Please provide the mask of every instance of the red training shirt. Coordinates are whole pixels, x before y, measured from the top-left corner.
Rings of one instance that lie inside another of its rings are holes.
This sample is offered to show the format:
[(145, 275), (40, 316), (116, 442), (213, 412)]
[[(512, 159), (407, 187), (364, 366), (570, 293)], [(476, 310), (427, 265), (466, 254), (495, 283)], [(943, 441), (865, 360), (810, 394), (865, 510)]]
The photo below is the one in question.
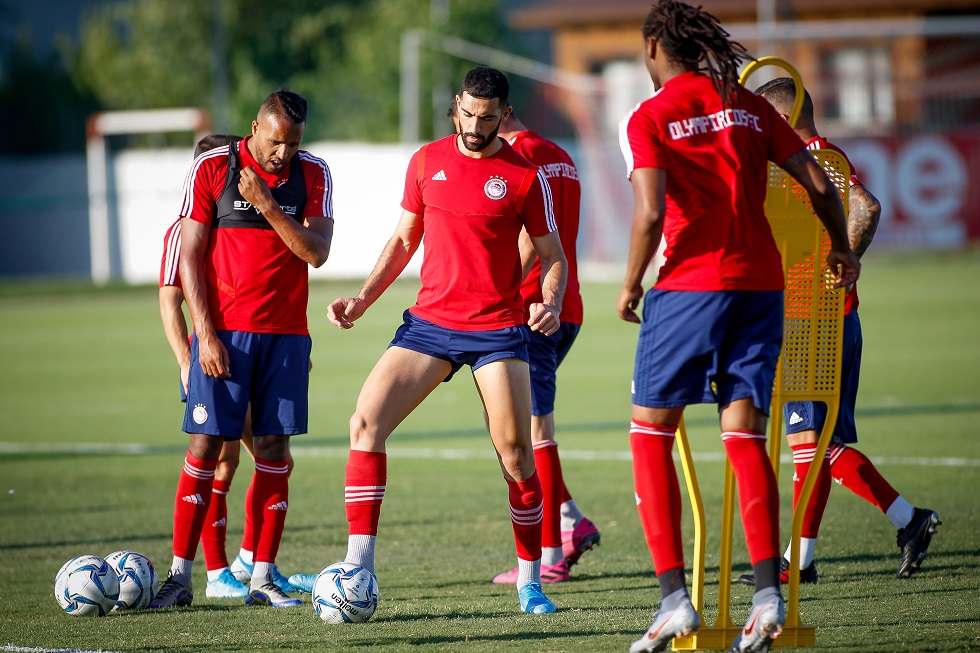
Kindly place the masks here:
[(178, 218), (167, 230), (164, 239), (164, 246), (159, 281), (159, 287), (170, 286), (181, 287), (179, 272), (180, 249), (181, 245), (180, 226), (180, 219)]
[(418, 317), (448, 329), (464, 331), (485, 331), (517, 326), (524, 322), (520, 289), (522, 273), (518, 241), (522, 226), (533, 236), (546, 235), (556, 229), (548, 182), (540, 170), (503, 141), (499, 152), (487, 158), (471, 158), (459, 151), (455, 134), (420, 147), (413, 155), (407, 168), (402, 208), (422, 218), (424, 255), (421, 271), (421, 287), (416, 304), (409, 310)]
[[(273, 229), (247, 228), (221, 228), (211, 230), (204, 260), (204, 274), (209, 311), (215, 329), (265, 333), (307, 335), (308, 265), (291, 251)], [(179, 215), (210, 226), (219, 200), (225, 187), (229, 157), (227, 149), (222, 147), (202, 154), (195, 161), (185, 181), (183, 201)], [(321, 216), (332, 217), (332, 179), (325, 161), (301, 149), (294, 155), (300, 158), (306, 191), (306, 203), (297, 219), (301, 222), (308, 217)], [(287, 164), (279, 175), (271, 175), (262, 170), (249, 152), (247, 145), (249, 136), (237, 145), (243, 168), (250, 165), (273, 189), (288, 182), (291, 166)]]
[(664, 265), (655, 286), (659, 289), (691, 291), (746, 290), (781, 290), (784, 286), (781, 258), (763, 209), (768, 180), (767, 160), (779, 164), (804, 147), (802, 140), (765, 99), (740, 87), (733, 106), (725, 107), (710, 78), (701, 73), (687, 72), (669, 80), (649, 99), (637, 105), (621, 122), (620, 142), (629, 175), (637, 168), (656, 168), (666, 171), (666, 206), (663, 231), (667, 246)]
[[(547, 179), (550, 186), (558, 232), (568, 264), (567, 284), (560, 315), (561, 321), (581, 325), (583, 318), (583, 307), (577, 272), (576, 244), (578, 236), (581, 190), (577, 168), (568, 153), (556, 144), (544, 138), (531, 129), (517, 133), (509, 142), (515, 150), (537, 166)], [(542, 302), (541, 276), (542, 270), (539, 258), (534, 263), (521, 288), (526, 318), (530, 304)]]

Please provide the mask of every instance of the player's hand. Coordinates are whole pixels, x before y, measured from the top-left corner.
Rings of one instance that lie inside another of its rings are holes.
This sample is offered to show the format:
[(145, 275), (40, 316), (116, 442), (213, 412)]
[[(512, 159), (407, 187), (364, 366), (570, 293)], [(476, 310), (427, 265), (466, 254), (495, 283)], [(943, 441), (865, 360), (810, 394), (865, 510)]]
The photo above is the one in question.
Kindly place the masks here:
[(554, 306), (541, 303), (532, 303), (529, 308), (529, 318), (527, 323), (531, 330), (541, 332), (544, 336), (549, 336), (556, 332), (560, 327), (560, 311)]
[(857, 256), (849, 249), (844, 251), (838, 250), (831, 250), (827, 256), (827, 264), (830, 271), (835, 280), (834, 287), (839, 288), (850, 287), (858, 278), (860, 274), (861, 264)]
[(625, 321), (639, 324), (642, 321), (636, 312), (643, 295), (643, 290), (641, 286), (624, 287), (620, 292), (617, 298), (617, 310), (620, 318)]
[(218, 378), (231, 378), (230, 365), (230, 360), (226, 349), (223, 343), (215, 336), (211, 337), (199, 338), (199, 361), (203, 371), (206, 375)]
[(328, 306), (327, 313), (328, 320), (336, 326), (342, 329), (351, 329), (354, 325), (354, 321), (360, 317), (368, 307), (362, 298), (354, 297), (356, 298), (339, 298), (335, 300)]
[(241, 172), (238, 187), (241, 196), (260, 212), (266, 206), (268, 202), (273, 201), (270, 189), (267, 184), (252, 167), (244, 167)]

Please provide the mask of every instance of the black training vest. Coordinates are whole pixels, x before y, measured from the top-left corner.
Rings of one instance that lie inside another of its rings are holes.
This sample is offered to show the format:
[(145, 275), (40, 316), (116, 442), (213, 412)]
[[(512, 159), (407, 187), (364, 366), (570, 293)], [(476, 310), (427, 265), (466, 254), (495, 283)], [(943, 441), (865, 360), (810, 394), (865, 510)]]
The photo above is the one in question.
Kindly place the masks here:
[[(242, 165), (238, 150), (239, 142), (229, 144), (228, 168), (223, 192), (216, 205), (216, 212), (211, 224), (211, 228), (243, 228), (274, 229), (264, 216), (242, 197), (238, 187)], [(290, 158), (288, 181), (270, 190), (273, 198), (284, 212), (298, 222), (302, 223), (304, 209), (307, 198), (307, 191), (300, 157), (298, 152)]]

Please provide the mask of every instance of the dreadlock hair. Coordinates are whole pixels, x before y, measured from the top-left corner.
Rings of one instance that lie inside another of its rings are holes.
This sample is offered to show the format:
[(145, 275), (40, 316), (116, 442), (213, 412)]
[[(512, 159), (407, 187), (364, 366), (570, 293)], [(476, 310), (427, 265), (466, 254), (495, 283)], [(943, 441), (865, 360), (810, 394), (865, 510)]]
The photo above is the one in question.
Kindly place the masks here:
[(738, 70), (740, 61), (752, 58), (740, 43), (729, 40), (730, 33), (723, 29), (715, 16), (703, 10), (700, 5), (696, 8), (678, 0), (662, 0), (653, 5), (642, 27), (642, 32), (645, 39), (653, 38), (668, 57), (688, 70), (706, 72), (726, 106), (734, 100), (738, 91)]
[[(780, 77), (767, 82), (756, 89), (755, 93), (766, 99), (781, 112), (789, 115), (796, 99), (796, 85), (793, 79), (789, 77)], [(801, 118), (812, 122), (814, 118), (814, 108), (811, 96), (804, 87), (804, 98), (800, 114)]]

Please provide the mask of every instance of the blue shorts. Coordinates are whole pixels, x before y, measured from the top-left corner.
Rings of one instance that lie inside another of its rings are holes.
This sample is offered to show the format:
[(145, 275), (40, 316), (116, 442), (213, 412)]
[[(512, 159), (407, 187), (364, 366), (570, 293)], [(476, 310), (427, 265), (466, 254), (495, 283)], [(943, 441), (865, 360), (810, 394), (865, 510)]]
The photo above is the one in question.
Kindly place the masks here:
[(250, 402), (252, 407), (251, 422), (253, 435), (295, 435), (307, 432), (308, 417), (309, 364), (311, 349), (311, 337), (301, 335), (265, 334), (235, 331), (217, 331), (218, 336), (228, 351), (231, 378), (219, 379), (205, 375), (199, 363), (199, 343), (195, 333), (191, 343), (191, 361), (188, 384), (188, 396), (183, 426), (185, 432), (218, 436), (227, 439), (241, 439)]
[(444, 328), (422, 319), (406, 310), (403, 315), (403, 323), (397, 330), (389, 347), (396, 346), (450, 362), (453, 368), (443, 382), (448, 382), (463, 365), (470, 365), (473, 370), (496, 360), (512, 358), (528, 361), (528, 349), (529, 331), (524, 325), (489, 331), (461, 331)]
[(634, 405), (653, 408), (675, 408), (700, 403), (716, 403), (721, 406), (740, 399), (751, 398), (756, 408), (769, 415), (775, 371), (782, 343), (783, 291), (715, 291), (707, 292), (665, 291), (654, 288), (646, 293), (634, 369), (632, 393)]
[(553, 412), (556, 393), (556, 376), (557, 370), (580, 332), (580, 325), (562, 322), (558, 331), (549, 337), (537, 331), (530, 331), (529, 354), (532, 406), (532, 415), (537, 416), (547, 415)]
[[(839, 412), (832, 438), (850, 445), (857, 442), (857, 431), (854, 417), (859, 380), (863, 343), (862, 329), (857, 312), (853, 311), (844, 316), (840, 383)], [(814, 429), (819, 435), (826, 419), (827, 407), (824, 402), (787, 402), (783, 409), (787, 435)]]

